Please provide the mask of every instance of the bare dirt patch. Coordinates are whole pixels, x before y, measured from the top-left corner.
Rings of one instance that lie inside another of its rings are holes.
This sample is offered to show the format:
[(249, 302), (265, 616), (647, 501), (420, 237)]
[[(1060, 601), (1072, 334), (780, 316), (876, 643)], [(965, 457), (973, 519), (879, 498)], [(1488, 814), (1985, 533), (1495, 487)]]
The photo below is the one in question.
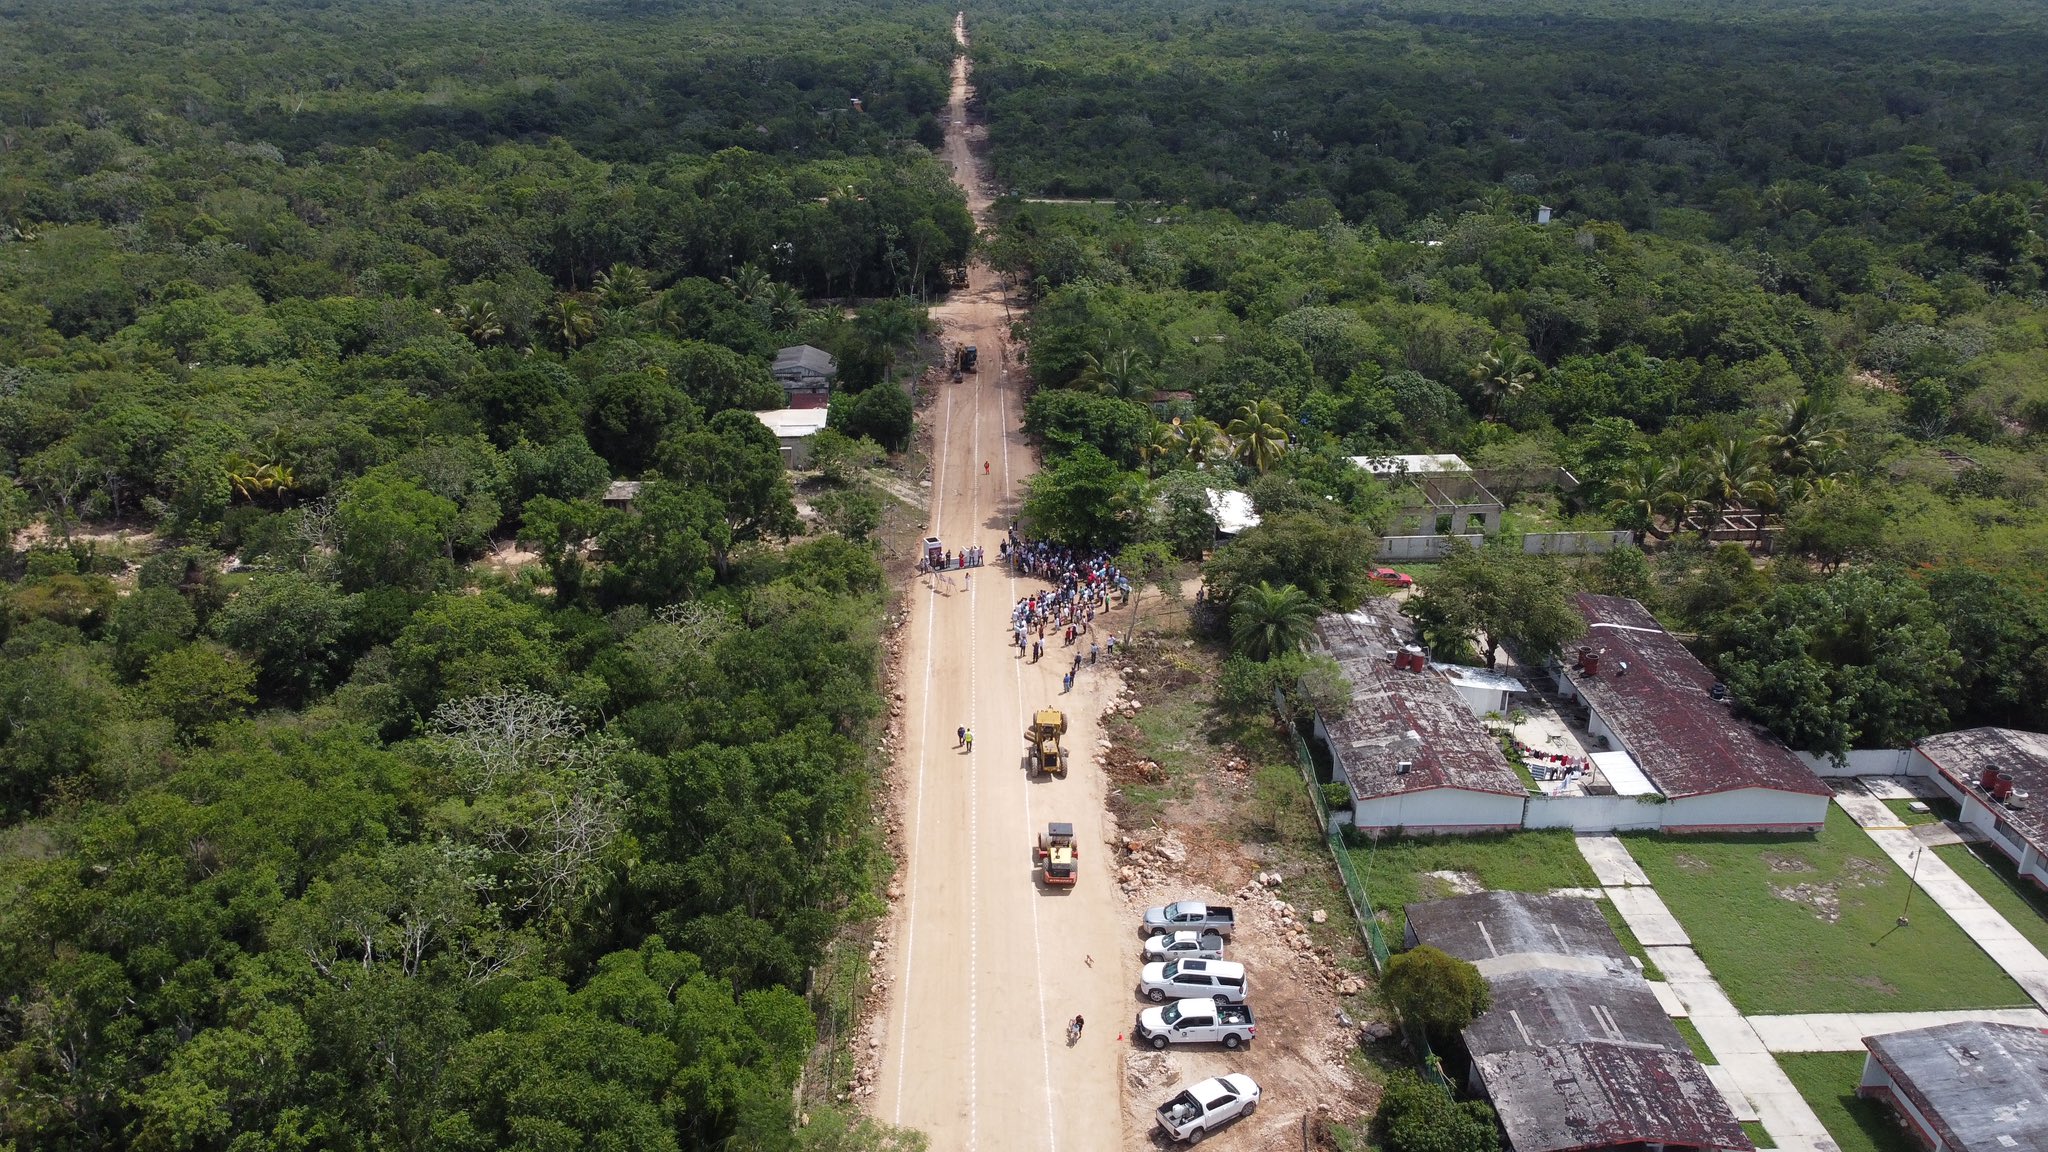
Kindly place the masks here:
[(1713, 867), (1708, 861), (1688, 853), (1678, 853), (1671, 858), (1676, 866), (1688, 872), (1699, 873), (1710, 871)]
[(1767, 852), (1761, 856), (1772, 872), (1783, 873), (1815, 872), (1814, 866), (1802, 858)]
[(1779, 898), (1806, 907), (1818, 919), (1830, 924), (1838, 922), (1841, 914), (1839, 885), (1833, 883), (1823, 884), (1801, 883), (1792, 885), (1772, 885), (1771, 889)]
[(1422, 899), (1431, 899), (1476, 894), (1485, 890), (1475, 873), (1450, 870), (1437, 870), (1423, 873), (1423, 879), (1419, 885), (1424, 891)]
[(1139, 792), (1144, 802), (1111, 800), (1120, 823), (1116, 877), (1132, 917), (1134, 951), (1141, 944), (1135, 927), (1144, 907), (1187, 897), (1234, 906), (1238, 925), (1225, 957), (1247, 965), (1260, 1038), (1237, 1053), (1201, 1044), (1155, 1052), (1130, 1041), (1130, 1025), (1147, 1003), (1133, 994), (1129, 1017), (1115, 1024), (1131, 1047), (1125, 1060), (1126, 1149), (1165, 1147), (1152, 1124), (1152, 1112), (1180, 1086), (1232, 1070), (1249, 1074), (1261, 1085), (1265, 1101), (1255, 1115), (1218, 1134), (1240, 1148), (1295, 1148), (1319, 1121), (1351, 1122), (1370, 1111), (1378, 1095), (1360, 1056), (1360, 1042), (1390, 1035), (1371, 999), (1370, 965), (1332, 866), (1315, 833), (1306, 798), (1278, 836), (1263, 828), (1256, 812), (1254, 776), (1273, 759), (1232, 742), (1200, 703), (1213, 670), (1207, 649), (1188, 649), (1180, 636), (1140, 637), (1102, 721), (1109, 747), (1096, 749), (1119, 793)]

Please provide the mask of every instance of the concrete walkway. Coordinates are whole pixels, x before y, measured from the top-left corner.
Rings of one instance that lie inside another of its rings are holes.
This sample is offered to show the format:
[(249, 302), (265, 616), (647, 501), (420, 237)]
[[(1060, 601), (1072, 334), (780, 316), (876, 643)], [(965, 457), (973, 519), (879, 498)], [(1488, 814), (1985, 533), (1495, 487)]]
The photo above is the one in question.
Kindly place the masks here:
[[(1622, 843), (1613, 836), (1582, 835), (1575, 838), (1582, 854), (1608, 889), (1608, 895), (1639, 940), (1708, 1047), (1721, 1070), (1712, 1076), (1738, 1119), (1756, 1118), (1785, 1152), (1840, 1152), (1822, 1123), (1774, 1059), (1768, 1046), (1738, 1011), (1689, 944), (1689, 940)], [(1675, 943), (1651, 944), (1652, 940), (1671, 940)]]
[(1591, 867), (1599, 883), (1606, 888), (1634, 885), (1648, 887), (1651, 881), (1617, 836), (1606, 834), (1582, 834), (1575, 837), (1578, 849)]
[(2038, 1009), (1977, 1009), (1921, 1012), (1804, 1014), (1746, 1017), (1748, 1025), (1772, 1052), (1837, 1052), (1864, 1051), (1862, 1037), (1967, 1021), (1985, 1021), (2048, 1029), (2048, 1014)]
[(2037, 1004), (2048, 1008), (2048, 958), (2017, 930), (1938, 855), (1926, 849), (1919, 837), (1904, 825), (1884, 802), (1866, 795), (1837, 792), (1835, 800), (1942, 911), (1946, 912)]

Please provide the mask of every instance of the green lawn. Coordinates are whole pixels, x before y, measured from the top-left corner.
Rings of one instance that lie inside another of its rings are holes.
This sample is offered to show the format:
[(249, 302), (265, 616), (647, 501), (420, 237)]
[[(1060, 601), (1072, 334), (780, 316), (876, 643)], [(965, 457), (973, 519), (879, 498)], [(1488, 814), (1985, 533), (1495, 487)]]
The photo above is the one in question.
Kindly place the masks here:
[(1630, 835), (1629, 848), (1737, 1007), (1750, 1014), (1844, 1011), (1896, 1011), (2027, 1005), (2028, 998), (1942, 911), (1923, 898), (1913, 901), (1909, 926), (1896, 926), (1910, 882), (1845, 813), (1831, 805), (1820, 836), (1695, 836)]
[(1911, 806), (1916, 801), (1900, 800), (1886, 800), (1885, 804), (1899, 820), (1902, 825), (1910, 826), (1938, 822), (1942, 817), (1937, 812), (1931, 811), (1917, 813), (1910, 810)]
[(1745, 1134), (1757, 1149), (1773, 1149), (1777, 1147), (1774, 1141), (1761, 1123), (1750, 1121), (1742, 1121), (1741, 1126)]
[(1803, 1053), (1778, 1055), (1778, 1062), (1843, 1152), (1921, 1152), (1918, 1143), (1899, 1124), (1890, 1108), (1882, 1103), (1857, 1097), (1855, 1090), (1862, 1073), (1865, 1057), (1861, 1051), (1845, 1053)]
[(1987, 845), (1958, 845), (1936, 847), (1935, 854), (1948, 864), (2009, 922), (2019, 932), (2044, 952), (2048, 952), (2048, 896), (2018, 875), (2015, 866), (1994, 848)]
[(1543, 892), (1558, 888), (1596, 888), (1599, 884), (1567, 831), (1542, 831), (1474, 836), (1406, 837), (1350, 848), (1350, 856), (1380, 915), (1390, 946), (1398, 947), (1405, 929), (1405, 904), (1455, 894), (1446, 882), (1427, 873), (1443, 871), (1469, 874), (1484, 890)]

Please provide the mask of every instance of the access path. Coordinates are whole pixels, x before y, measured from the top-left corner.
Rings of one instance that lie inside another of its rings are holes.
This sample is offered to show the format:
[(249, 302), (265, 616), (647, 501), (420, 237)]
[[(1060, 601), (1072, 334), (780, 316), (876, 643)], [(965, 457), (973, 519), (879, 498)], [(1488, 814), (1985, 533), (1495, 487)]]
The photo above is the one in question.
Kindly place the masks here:
[[(933, 449), (930, 532), (952, 549), (979, 544), (990, 559), (986, 567), (921, 579), (912, 594), (904, 677), (906, 741), (901, 757), (904, 874), (890, 959), (893, 968), (873, 1113), (883, 1120), (923, 1130), (934, 1149), (1076, 1151), (1116, 1147), (1122, 1142), (1122, 1046), (1114, 1040), (1132, 1015), (1137, 937), (1119, 898), (1104, 832), (1104, 780), (1092, 759), (1108, 666), (1085, 669), (1071, 694), (1060, 694), (1073, 651), (1053, 642), (1038, 665), (1019, 659), (1008, 643), (1010, 606), (1040, 583), (1010, 577), (996, 557), (1034, 464), (1019, 431), (1021, 375), (1007, 342), (1014, 307), (991, 268), (975, 263), (967, 287), (933, 312), (949, 343), (977, 345), (979, 368), (960, 384), (946, 384), (926, 415)], [(1074, 767), (1066, 779), (1026, 779), (1023, 732), (1029, 711), (1050, 704), (1068, 712)], [(1080, 883), (1071, 890), (1049, 890), (1037, 883), (1030, 854), (1037, 832), (1052, 820), (1073, 822), (1081, 848)], [(955, 65), (947, 154), (979, 220), (990, 205), (965, 130), (968, 64), (963, 50)], [(1067, 1047), (1064, 1023), (1079, 1012), (1090, 1022), (1079, 1045)], [(964, 724), (976, 733), (971, 750), (956, 747), (956, 729)], [(955, 37), (967, 44), (963, 17)]]

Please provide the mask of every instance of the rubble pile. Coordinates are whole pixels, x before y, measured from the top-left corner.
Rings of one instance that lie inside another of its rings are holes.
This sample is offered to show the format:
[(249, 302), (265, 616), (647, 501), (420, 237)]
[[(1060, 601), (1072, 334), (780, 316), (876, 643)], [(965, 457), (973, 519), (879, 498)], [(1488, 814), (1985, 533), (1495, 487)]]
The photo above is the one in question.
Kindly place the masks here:
[[(855, 1065), (850, 1081), (850, 1090), (837, 1093), (838, 1102), (844, 1103), (872, 1096), (878, 1076), (886, 1014), (879, 1009), (885, 1000), (892, 982), (887, 970), (886, 957), (892, 942), (890, 925), (886, 920), (878, 928), (867, 957), (871, 979), (857, 1031), (848, 1046)], [(888, 893), (892, 901), (900, 897), (900, 888), (893, 882)]]
[(1139, 892), (1179, 882), (1184, 874), (1188, 853), (1177, 832), (1170, 830), (1154, 830), (1141, 837), (1134, 834), (1123, 838), (1121, 842), (1122, 853), (1117, 872), (1117, 881), (1126, 897), (1134, 899)]
[(1162, 1051), (1142, 1051), (1126, 1057), (1126, 1083), (1135, 1092), (1143, 1093), (1153, 1089), (1163, 1089), (1176, 1085), (1179, 1079), (1167, 1054)]
[(1319, 980), (1340, 996), (1352, 996), (1364, 991), (1367, 986), (1364, 979), (1340, 967), (1333, 949), (1316, 943), (1308, 929), (1308, 923), (1321, 924), (1327, 922), (1327, 912), (1315, 909), (1305, 917), (1273, 891), (1265, 881), (1278, 878), (1278, 873), (1267, 872), (1235, 893), (1240, 932), (1246, 931), (1251, 913), (1270, 923), (1255, 926), (1287, 946), (1296, 955), (1296, 973)]

